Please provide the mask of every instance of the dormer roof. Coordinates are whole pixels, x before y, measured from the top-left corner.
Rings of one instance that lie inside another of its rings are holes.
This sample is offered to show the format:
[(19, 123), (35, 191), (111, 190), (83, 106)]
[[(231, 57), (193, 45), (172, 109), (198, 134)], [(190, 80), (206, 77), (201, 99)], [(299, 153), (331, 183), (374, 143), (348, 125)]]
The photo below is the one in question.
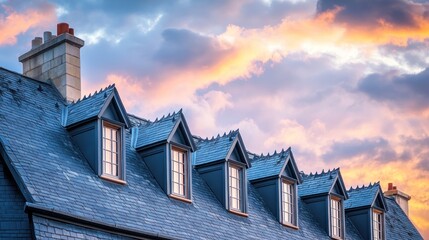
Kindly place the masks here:
[(154, 121), (142, 121), (140, 126), (138, 126), (138, 135), (136, 143), (136, 149), (143, 148), (154, 145), (164, 142), (170, 142), (174, 135), (177, 129), (181, 128), (184, 132), (183, 136), (191, 148), (192, 151), (195, 151), (196, 147), (190, 131), (185, 118), (181, 109), (177, 113), (175, 112)]
[(218, 134), (217, 137), (213, 137), (209, 139), (196, 138), (198, 151), (197, 149), (195, 160), (195, 165), (201, 165), (214, 162), (221, 161), (227, 161), (233, 153), (236, 148), (237, 148), (239, 154), (242, 159), (243, 163), (246, 164), (246, 167), (251, 167), (247, 152), (240, 134), (238, 130), (228, 132), (228, 134), (224, 133), (222, 136)]
[(298, 193), (300, 197), (319, 195), (334, 193), (341, 195), (347, 200), (348, 196), (339, 168), (334, 169), (326, 171), (322, 170), (322, 172), (313, 174), (314, 173), (306, 174), (301, 171), (302, 180), (303, 178), (303, 183), (299, 185), (298, 189)]
[(267, 178), (275, 176), (280, 177), (287, 168), (291, 171), (293, 176), (297, 181), (299, 183), (303, 182), (297, 166), (290, 147), (286, 150), (282, 149), (282, 151), (278, 152), (274, 152), (271, 156), (270, 154), (266, 155), (254, 156), (251, 160), (252, 166), (248, 172), (248, 178), (250, 181), (254, 180)]
[(367, 186), (358, 187), (354, 188), (350, 188), (347, 192), (350, 198), (345, 201), (344, 206), (346, 210), (358, 208), (363, 207), (372, 207), (376, 206), (385, 210), (387, 210), (387, 206), (385, 200), (383, 196), (381, 187), (378, 181), (377, 183), (371, 184)]
[(121, 122), (123, 122), (127, 129), (130, 125), (130, 121), (121, 100), (114, 84), (113, 84), (91, 95), (85, 96), (83, 98), (71, 103), (64, 109), (62, 119), (63, 117), (63, 125), (68, 128), (74, 126), (91, 119), (96, 118), (100, 118), (108, 107), (112, 104), (114, 105), (118, 116)]

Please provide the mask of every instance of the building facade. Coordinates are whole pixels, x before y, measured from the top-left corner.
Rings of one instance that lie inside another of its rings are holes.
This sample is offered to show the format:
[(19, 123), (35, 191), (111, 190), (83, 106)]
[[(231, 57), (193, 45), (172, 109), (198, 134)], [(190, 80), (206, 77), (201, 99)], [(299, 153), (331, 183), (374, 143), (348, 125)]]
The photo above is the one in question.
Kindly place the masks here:
[(127, 113), (116, 87), (112, 85), (80, 99), (80, 49), (84, 44), (65, 23), (57, 26), (57, 37), (46, 31), (43, 38), (34, 38), (32, 49), (19, 58), (23, 65), (23, 75), (0, 67), (0, 239), (377, 239), (423, 239), (401, 207), (408, 207), (407, 202), (396, 202), (405, 198), (391, 191), (386, 196), (378, 183), (359, 188), (346, 190), (339, 168), (309, 175), (301, 172), (290, 148), (267, 155), (256, 155), (248, 151), (238, 129), (209, 139), (193, 136), (182, 109), (152, 121)]

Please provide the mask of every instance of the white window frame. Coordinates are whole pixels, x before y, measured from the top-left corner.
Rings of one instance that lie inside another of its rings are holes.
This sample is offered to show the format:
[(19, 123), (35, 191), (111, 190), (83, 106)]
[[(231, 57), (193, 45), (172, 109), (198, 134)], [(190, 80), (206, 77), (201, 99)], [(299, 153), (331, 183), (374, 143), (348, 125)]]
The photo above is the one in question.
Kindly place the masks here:
[[(116, 125), (106, 121), (102, 121), (102, 172), (102, 176), (104, 177), (116, 179), (122, 179), (122, 166), (123, 162), (122, 155), (122, 131), (121, 126)], [(109, 132), (110, 136), (106, 136), (107, 131)], [(113, 131), (115, 132), (115, 135), (112, 135)], [(116, 160), (113, 159), (116, 158)]]
[(228, 166), (228, 202), (229, 210), (235, 212), (241, 213), (245, 213), (244, 204), (245, 204), (244, 193), (244, 178), (243, 167), (240, 166), (236, 164), (233, 164), (229, 163)]
[[(171, 195), (181, 198), (189, 200), (190, 196), (189, 195), (189, 169), (188, 171), (189, 166), (189, 162), (188, 151), (177, 147), (172, 145), (171, 150), (171, 155), (170, 159), (171, 165)], [(175, 159), (176, 154), (176, 152), (179, 159)], [(176, 192), (176, 185), (179, 187)], [(179, 156), (181, 156), (181, 160)]]
[(331, 237), (335, 239), (342, 239), (343, 237), (343, 223), (344, 219), (343, 212), (342, 208), (343, 206), (341, 198), (340, 198), (332, 196), (330, 198), (330, 205), (329, 203), (330, 209), (330, 225)]
[(383, 212), (379, 210), (373, 209), (372, 212), (372, 230), (373, 239), (376, 240), (384, 240), (384, 217)]
[(285, 179), (281, 179), (281, 215), (280, 219), (282, 224), (288, 226), (296, 228), (297, 226), (297, 214), (296, 187), (296, 183), (292, 181), (289, 181)]

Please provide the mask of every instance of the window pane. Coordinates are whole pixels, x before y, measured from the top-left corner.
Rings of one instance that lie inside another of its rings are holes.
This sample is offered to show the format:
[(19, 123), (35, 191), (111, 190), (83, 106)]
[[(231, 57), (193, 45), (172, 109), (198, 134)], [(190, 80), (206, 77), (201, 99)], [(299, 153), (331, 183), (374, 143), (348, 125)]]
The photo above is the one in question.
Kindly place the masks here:
[(106, 168), (105, 169), (107, 174), (112, 174), (111, 169), (111, 164), (106, 162)]
[(113, 170), (112, 175), (117, 176), (118, 168), (119, 167), (115, 164), (114, 166), (113, 164)]
[(111, 139), (114, 141), (118, 140), (117, 139), (117, 131), (113, 129), (112, 130), (112, 135)]
[(112, 152), (117, 152), (117, 142), (112, 142)]

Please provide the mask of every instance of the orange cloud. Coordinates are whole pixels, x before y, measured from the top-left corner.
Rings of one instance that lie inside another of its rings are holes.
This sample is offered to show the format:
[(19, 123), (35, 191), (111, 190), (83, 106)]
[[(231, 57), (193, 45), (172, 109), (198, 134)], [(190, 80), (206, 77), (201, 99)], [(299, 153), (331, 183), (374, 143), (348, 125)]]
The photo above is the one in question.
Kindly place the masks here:
[(55, 18), (55, 12), (53, 7), (49, 5), (44, 5), (43, 8), (45, 10), (35, 10), (31, 9), (20, 13), (4, 5), (2, 6), (6, 13), (6, 15), (0, 15), (0, 45), (11, 44), (15, 44), (17, 40), (17, 36), (25, 32), (31, 28), (38, 25), (43, 25), (52, 22)]
[[(301, 19), (290, 19), (286, 18), (278, 25), (252, 29), (247, 29), (234, 25), (228, 26), (225, 32), (216, 36), (211, 36), (216, 42), (220, 52), (224, 53), (220, 58), (203, 67), (186, 66), (179, 69), (171, 68), (157, 76), (153, 87), (155, 95), (159, 98), (164, 99), (166, 103), (178, 101), (175, 93), (186, 91), (182, 94), (191, 95), (197, 89), (202, 89), (214, 83), (223, 85), (238, 79), (246, 79), (264, 72), (264, 68), (267, 63), (275, 63), (281, 61), (286, 55), (296, 52), (303, 52), (310, 55), (319, 55), (326, 54), (333, 55), (338, 63), (347, 63), (365, 60), (375, 63), (390, 64), (385, 58), (381, 58), (377, 51), (377, 46), (385, 44), (392, 44), (405, 45), (409, 39), (422, 40), (429, 36), (429, 22), (422, 17), (415, 17), (419, 27), (400, 27), (387, 24), (379, 24), (375, 27), (371, 28), (354, 27), (334, 22), (334, 17), (343, 9), (337, 8), (330, 11), (325, 12), (313, 18)], [(390, 62), (400, 69), (405, 67), (395, 61)]]

